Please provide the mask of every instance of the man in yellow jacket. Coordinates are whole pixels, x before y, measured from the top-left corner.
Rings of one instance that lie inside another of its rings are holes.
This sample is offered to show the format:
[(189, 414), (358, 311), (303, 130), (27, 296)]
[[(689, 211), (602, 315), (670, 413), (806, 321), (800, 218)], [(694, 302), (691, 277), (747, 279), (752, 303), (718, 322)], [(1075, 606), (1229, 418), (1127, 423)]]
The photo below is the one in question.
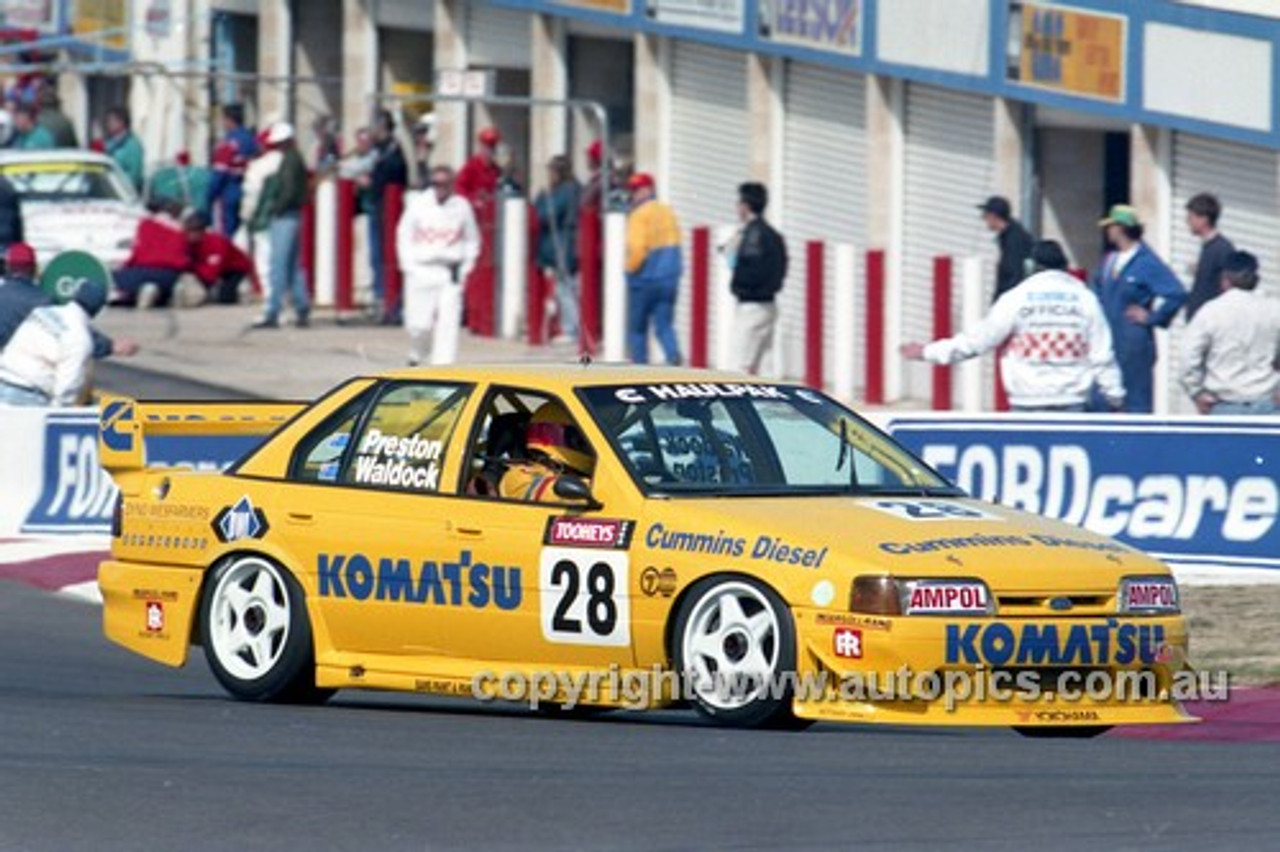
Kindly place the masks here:
[(648, 363), (648, 337), (650, 325), (663, 349), (668, 364), (679, 365), (682, 359), (673, 327), (675, 302), (682, 270), (681, 237), (676, 216), (669, 206), (657, 201), (654, 178), (646, 173), (639, 173), (630, 178), (627, 185), (631, 195), (631, 211), (628, 219), (626, 268), (629, 294), (628, 341), (632, 362)]

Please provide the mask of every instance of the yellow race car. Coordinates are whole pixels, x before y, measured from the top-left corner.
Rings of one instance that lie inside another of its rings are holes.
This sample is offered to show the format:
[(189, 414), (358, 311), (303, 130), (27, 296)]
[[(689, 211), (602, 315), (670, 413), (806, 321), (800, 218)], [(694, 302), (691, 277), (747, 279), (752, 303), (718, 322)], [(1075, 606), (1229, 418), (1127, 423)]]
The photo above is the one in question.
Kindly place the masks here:
[[(106, 635), (131, 650), (173, 667), (185, 664), (189, 646), (200, 645), (216, 678), (236, 698), (264, 701), (321, 701), (340, 688), (367, 688), (507, 699), (562, 708), (691, 706), (716, 721), (737, 725), (802, 725), (810, 721), (1011, 726), (1030, 734), (1089, 736), (1114, 725), (1192, 721), (1177, 699), (1188, 643), (1176, 585), (1165, 565), (1129, 547), (1068, 525), (969, 498), (857, 414), (811, 388), (704, 371), (608, 366), (484, 366), (397, 371), (347, 381), (313, 404), (145, 403), (116, 398), (103, 405), (100, 457), (120, 488), (110, 559), (99, 567)], [(223, 474), (146, 467), (144, 446), (152, 437), (187, 435), (266, 436)]]

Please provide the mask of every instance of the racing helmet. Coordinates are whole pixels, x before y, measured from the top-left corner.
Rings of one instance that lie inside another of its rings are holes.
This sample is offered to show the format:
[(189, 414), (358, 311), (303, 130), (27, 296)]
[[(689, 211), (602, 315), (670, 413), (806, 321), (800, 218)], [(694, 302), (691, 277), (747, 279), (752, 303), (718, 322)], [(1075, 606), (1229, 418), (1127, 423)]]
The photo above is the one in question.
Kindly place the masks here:
[(593, 474), (595, 458), (586, 439), (562, 404), (556, 401), (549, 401), (542, 404), (531, 417), (526, 433), (526, 447), (532, 453), (540, 453), (559, 463), (573, 472), (589, 477)]

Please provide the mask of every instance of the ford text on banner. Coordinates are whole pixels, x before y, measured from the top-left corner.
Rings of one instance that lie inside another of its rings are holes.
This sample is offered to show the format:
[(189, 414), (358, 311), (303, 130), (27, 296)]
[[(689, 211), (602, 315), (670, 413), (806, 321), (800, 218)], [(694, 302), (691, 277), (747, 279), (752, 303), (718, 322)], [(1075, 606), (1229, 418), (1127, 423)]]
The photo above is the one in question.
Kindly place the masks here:
[(890, 434), (971, 495), (1078, 524), (1175, 563), (1280, 569), (1280, 485), (1280, 422), (1267, 418), (1175, 419), (1112, 416), (963, 418), (935, 417), (886, 418)]
[[(9, 446), (23, 448), (22, 458), (7, 458), (4, 506), (0, 508), (0, 534), (109, 533), (116, 490), (108, 474), (100, 467), (98, 453), (98, 413), (96, 409), (24, 410), (21, 417), (7, 417), (3, 433)], [(147, 439), (148, 463), (160, 466), (180, 466), (212, 471), (222, 470), (262, 441), (260, 436), (159, 436)], [(15, 429), (22, 430), (21, 440), (15, 440)]]

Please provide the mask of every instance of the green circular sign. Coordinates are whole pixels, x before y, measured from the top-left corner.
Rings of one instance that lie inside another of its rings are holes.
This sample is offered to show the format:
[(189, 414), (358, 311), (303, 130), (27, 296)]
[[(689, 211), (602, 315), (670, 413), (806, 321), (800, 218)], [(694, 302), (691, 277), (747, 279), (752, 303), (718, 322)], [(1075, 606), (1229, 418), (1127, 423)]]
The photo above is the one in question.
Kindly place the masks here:
[(82, 284), (87, 281), (97, 282), (102, 285), (106, 292), (110, 292), (113, 281), (110, 271), (98, 258), (84, 251), (73, 250), (60, 253), (43, 268), (40, 278), (40, 286), (56, 304), (64, 304), (71, 300)]

